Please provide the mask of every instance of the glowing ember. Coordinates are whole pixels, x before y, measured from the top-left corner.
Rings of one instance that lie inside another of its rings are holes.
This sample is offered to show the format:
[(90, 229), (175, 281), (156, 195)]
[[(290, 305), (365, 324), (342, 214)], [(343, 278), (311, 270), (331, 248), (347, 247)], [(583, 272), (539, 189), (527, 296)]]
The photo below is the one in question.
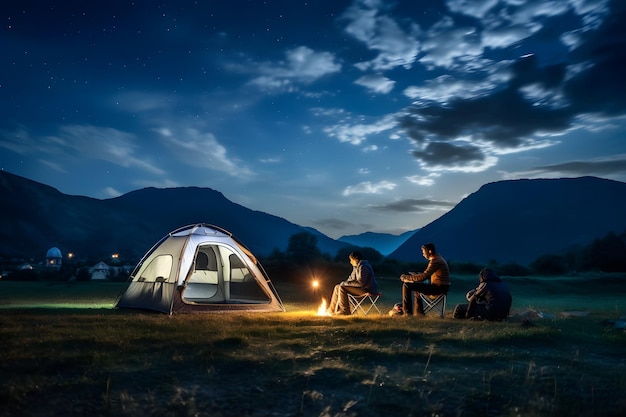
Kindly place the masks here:
[(318, 309), (317, 314), (319, 316), (329, 316), (331, 315), (327, 312), (326, 301), (325, 299), (322, 299), (322, 302)]
[(314, 280), (312, 283), (312, 287), (316, 289), (319, 287), (319, 282), (318, 280)]

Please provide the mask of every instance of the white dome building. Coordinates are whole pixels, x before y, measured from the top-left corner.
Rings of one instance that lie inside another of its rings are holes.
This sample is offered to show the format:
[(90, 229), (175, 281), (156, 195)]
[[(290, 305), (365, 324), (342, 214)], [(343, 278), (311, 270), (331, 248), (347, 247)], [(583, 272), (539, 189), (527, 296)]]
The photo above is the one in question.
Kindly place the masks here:
[(46, 256), (46, 267), (49, 268), (53, 268), (58, 269), (61, 267), (62, 263), (62, 255), (60, 250), (56, 247), (52, 247), (47, 251)]

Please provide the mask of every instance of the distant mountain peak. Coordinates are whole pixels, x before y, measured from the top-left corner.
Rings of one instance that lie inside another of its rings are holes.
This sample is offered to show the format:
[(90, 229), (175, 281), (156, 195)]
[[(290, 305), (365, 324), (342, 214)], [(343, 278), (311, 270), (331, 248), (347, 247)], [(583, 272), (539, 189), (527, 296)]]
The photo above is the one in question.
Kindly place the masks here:
[(447, 260), (486, 263), (490, 261), (527, 263), (544, 254), (560, 253), (573, 245), (587, 244), (611, 231), (621, 234), (626, 228), (626, 183), (612, 180), (586, 176), (578, 178), (509, 180), (485, 184), (460, 202), (450, 211), (419, 230), (389, 257), (401, 260), (414, 261), (420, 259), (419, 248), (424, 242), (433, 242)]
[(365, 232), (358, 235), (347, 235), (341, 237), (337, 240), (361, 247), (370, 247), (376, 249), (382, 254), (386, 256), (395, 250), (407, 240), (410, 236), (414, 234), (416, 230), (411, 230), (398, 235), (372, 232)]

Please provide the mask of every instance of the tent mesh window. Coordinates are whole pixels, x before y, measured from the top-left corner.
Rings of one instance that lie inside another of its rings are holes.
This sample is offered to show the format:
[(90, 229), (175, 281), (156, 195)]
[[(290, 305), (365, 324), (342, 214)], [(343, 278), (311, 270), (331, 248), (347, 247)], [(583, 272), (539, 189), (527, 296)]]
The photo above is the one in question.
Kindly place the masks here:
[(160, 255), (154, 258), (146, 268), (141, 271), (141, 275), (137, 278), (137, 281), (142, 282), (165, 282), (170, 276), (173, 264), (173, 256), (169, 255)]
[(247, 267), (241, 259), (236, 254), (231, 254), (229, 257), (230, 273), (230, 291), (231, 299), (240, 300), (244, 300), (247, 302), (260, 302), (265, 303), (270, 301), (269, 297), (265, 293), (259, 286)]

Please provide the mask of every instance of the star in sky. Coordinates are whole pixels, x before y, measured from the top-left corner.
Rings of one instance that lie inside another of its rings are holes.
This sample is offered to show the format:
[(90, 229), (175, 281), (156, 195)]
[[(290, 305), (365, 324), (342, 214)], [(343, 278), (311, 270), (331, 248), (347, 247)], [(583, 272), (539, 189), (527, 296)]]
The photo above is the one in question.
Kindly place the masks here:
[(328, 1), (160, 1), (61, 2), (7, 1), (0, 6), (2, 62), (0, 69), (0, 168), (54, 187), (67, 194), (109, 198), (144, 187), (209, 186), (239, 204), (315, 228), (334, 238), (369, 231), (399, 233), (427, 225), (485, 183), (516, 178), (598, 176), (622, 181), (626, 180), (626, 147), (625, 143), (626, 85), (622, 80), (626, 62), (626, 3), (620, 0), (470, 0), (388, 1), (376, 0)]

